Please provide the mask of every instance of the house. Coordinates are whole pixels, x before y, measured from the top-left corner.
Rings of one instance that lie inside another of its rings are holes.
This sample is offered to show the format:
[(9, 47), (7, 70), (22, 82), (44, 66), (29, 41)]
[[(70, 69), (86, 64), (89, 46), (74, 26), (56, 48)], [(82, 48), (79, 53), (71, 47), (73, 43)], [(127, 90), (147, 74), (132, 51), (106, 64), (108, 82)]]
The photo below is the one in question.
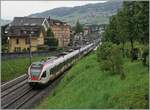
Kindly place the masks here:
[(88, 30), (86, 29), (87, 27), (90, 33), (95, 32), (100, 32), (105, 30), (106, 26), (106, 24), (102, 24), (96, 25), (92, 24), (94, 25), (85, 25), (85, 30), (86, 28), (85, 32), (86, 31)]
[(9, 24), (5, 30), (5, 34), (8, 40), (8, 46), (9, 52), (19, 52), (26, 51), (28, 50), (30, 46), (29, 43), (30, 39), (29, 39), (31, 36), (31, 51), (37, 51), (39, 47), (43, 47), (44, 45), (44, 39), (46, 35), (47, 30), (51, 27), (52, 30), (54, 34), (54, 36), (57, 40), (58, 38), (58, 43), (59, 47), (64, 47), (68, 46), (68, 45), (70, 41), (70, 33), (71, 27), (65, 22), (48, 18), (40, 18), (22, 17), (15, 17), (13, 21)]
[(48, 21), (51, 28), (54, 34), (54, 36), (57, 40), (58, 38), (58, 43), (59, 47), (64, 47), (68, 46), (68, 45), (70, 42), (71, 26), (69, 25), (65, 22), (63, 22), (59, 20), (51, 19), (50, 17), (46, 19), (48, 20), (46, 21)]
[(90, 28), (88, 26), (84, 26), (83, 29), (83, 35), (85, 36), (89, 34), (90, 34)]
[(49, 27), (49, 23), (48, 23), (47, 19), (43, 18), (37, 18), (21, 17), (15, 17), (13, 21), (11, 22), (7, 28), (6, 27), (5, 33), (8, 39), (8, 41), (9, 47), (8, 45), (9, 52), (18, 52), (27, 51), (29, 48), (29, 43), (30, 39), (29, 39), (31, 36), (31, 51), (37, 51), (40, 46), (44, 45), (44, 38), (45, 34)]

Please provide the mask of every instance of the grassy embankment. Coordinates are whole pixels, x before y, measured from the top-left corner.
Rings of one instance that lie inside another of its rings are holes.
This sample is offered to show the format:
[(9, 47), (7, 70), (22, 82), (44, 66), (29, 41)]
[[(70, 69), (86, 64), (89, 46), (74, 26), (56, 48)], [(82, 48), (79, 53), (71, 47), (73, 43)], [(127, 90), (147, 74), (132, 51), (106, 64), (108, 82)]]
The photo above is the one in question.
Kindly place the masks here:
[(91, 55), (84, 58), (80, 61), (70, 70), (69, 71), (61, 82), (52, 93), (52, 95), (50, 95), (40, 103), (41, 104), (36, 107), (40, 109), (49, 108), (102, 108), (100, 109), (109, 108), (140, 108), (140, 109), (149, 107), (148, 106), (148, 100), (145, 98), (148, 98), (148, 87), (149, 89), (148, 82), (149, 78), (148, 77), (148, 68), (144, 67), (141, 62), (136, 61), (131, 63), (129, 59), (124, 59), (124, 71), (126, 76), (126, 80), (121, 80), (119, 75), (112, 75), (111, 76), (109, 72), (103, 72), (100, 68), (96, 58), (97, 58), (95, 54), (91, 54)]
[[(2, 60), (1, 63), (1, 81), (7, 81), (19, 76), (25, 74), (29, 66), (29, 59), (28, 57), (24, 57), (22, 58), (18, 58), (12, 59)], [(33, 56), (32, 58), (32, 62), (37, 61), (41, 61), (39, 60), (44, 59), (49, 56), (56, 54), (56, 51), (55, 51), (51, 53), (50, 53), (45, 56)]]

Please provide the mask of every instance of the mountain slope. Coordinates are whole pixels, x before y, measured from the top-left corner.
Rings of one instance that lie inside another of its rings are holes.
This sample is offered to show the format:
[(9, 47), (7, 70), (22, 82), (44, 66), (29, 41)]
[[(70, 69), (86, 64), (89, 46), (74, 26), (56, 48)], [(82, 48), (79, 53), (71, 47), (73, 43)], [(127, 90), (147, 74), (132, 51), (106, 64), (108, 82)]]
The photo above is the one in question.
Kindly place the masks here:
[(99, 24), (108, 23), (109, 16), (110, 16), (116, 13), (118, 9), (122, 6), (122, 2), (121, 1), (117, 2), (119, 1), (110, 1), (103, 3), (89, 4), (81, 6), (71, 7), (63, 7), (57, 8), (50, 10), (45, 11), (40, 13), (36, 13), (28, 16), (33, 17), (46, 17), (50, 16), (52, 18), (58, 19), (68, 22), (72, 25), (74, 25), (77, 19), (79, 18), (81, 23), (86, 24), (84, 23), (91, 24)]

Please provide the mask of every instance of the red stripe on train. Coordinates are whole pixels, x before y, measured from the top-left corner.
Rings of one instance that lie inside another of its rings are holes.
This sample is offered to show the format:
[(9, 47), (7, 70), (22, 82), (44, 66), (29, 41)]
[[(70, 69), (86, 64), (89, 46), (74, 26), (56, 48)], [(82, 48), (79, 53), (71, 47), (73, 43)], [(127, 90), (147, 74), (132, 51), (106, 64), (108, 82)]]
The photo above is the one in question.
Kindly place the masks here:
[(33, 76), (32, 75), (31, 80), (38, 80), (38, 77)]

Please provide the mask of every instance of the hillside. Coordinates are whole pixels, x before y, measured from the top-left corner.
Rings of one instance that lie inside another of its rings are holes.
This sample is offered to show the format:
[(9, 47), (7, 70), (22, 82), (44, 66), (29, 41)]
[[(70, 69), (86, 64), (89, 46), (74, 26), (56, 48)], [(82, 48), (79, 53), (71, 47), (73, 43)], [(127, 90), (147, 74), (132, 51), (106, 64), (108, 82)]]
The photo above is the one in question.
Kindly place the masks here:
[(57, 8), (50, 10), (45, 11), (40, 13), (36, 13), (28, 16), (33, 17), (46, 17), (50, 16), (52, 18), (58, 19), (68, 22), (72, 25), (74, 25), (77, 19), (80, 18), (81, 23), (83, 24), (87, 23), (88, 24), (99, 24), (108, 23), (109, 17), (110, 16), (116, 13), (119, 8), (121, 7), (122, 3), (121, 1), (117, 2), (119, 1), (110, 1), (103, 3), (89, 4), (81, 6), (71, 7), (63, 7)]
[(11, 22), (12, 21), (8, 20), (0, 19), (0, 25), (2, 26), (7, 24)]
[(93, 108), (98, 109), (120, 109), (118, 108), (125, 109), (132, 109), (143, 109), (148, 108), (148, 93), (149, 87), (148, 68), (144, 67), (141, 62), (138, 61), (132, 62), (128, 59), (124, 59), (124, 69), (126, 78), (122, 81), (118, 75), (110, 75), (110, 73), (109, 72), (105, 72), (100, 69), (99, 64), (96, 59), (96, 54), (92, 54), (84, 58), (76, 64), (69, 71), (64, 78), (52, 93), (51, 95), (50, 95), (45, 99), (41, 101), (40, 105), (37, 106), (38, 109), (42, 109), (59, 108), (63, 109), (64, 108), (76, 108), (85, 109), (83, 108), (89, 109)]

